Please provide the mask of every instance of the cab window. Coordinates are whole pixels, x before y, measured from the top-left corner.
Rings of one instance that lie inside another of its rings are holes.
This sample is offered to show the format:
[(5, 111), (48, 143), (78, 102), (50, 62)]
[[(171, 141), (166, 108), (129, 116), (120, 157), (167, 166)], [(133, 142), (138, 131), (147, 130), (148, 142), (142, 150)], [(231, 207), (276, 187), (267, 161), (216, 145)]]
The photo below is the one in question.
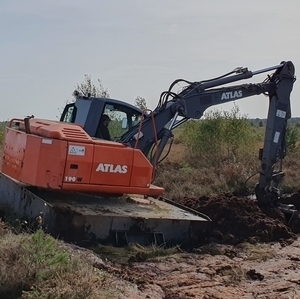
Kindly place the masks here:
[(60, 121), (71, 123), (73, 123), (76, 115), (76, 108), (74, 103), (66, 105), (66, 106), (61, 117)]
[(110, 121), (108, 127), (111, 139), (119, 138), (120, 137), (125, 133), (133, 126), (137, 124), (140, 120), (141, 119), (141, 115), (137, 113), (138, 112), (134, 110), (129, 107), (116, 104), (106, 104), (104, 109), (104, 113), (102, 114), (106, 114), (110, 119)]

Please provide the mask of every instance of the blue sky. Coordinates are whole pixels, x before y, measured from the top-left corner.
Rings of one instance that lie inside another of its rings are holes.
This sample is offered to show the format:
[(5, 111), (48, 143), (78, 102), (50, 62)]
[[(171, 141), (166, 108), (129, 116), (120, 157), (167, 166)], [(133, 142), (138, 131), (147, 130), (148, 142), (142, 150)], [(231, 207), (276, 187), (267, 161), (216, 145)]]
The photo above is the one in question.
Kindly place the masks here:
[[(77, 83), (82, 83), (85, 74), (91, 75), (95, 82), (99, 78), (112, 97), (132, 103), (137, 96), (145, 97), (150, 108), (155, 108), (161, 92), (167, 89), (175, 79), (182, 78), (192, 81), (200, 81), (221, 75), (239, 66), (247, 67), (253, 71), (275, 65), (284, 60), (292, 60), (296, 68), (300, 63), (300, 36), (298, 32), (300, 27), (300, 1), (252, 0), (201, 1), (157, 0), (148, 1), (128, 0), (88, 0), (84, 1), (68, 0), (30, 0), (24, 1), (0, 0), (0, 69), (1, 93), (0, 120), (31, 115), (40, 118), (56, 119), (59, 109), (68, 100), (72, 100), (72, 93)], [(267, 117), (268, 98), (261, 96), (235, 101), (242, 113), (252, 117)], [(300, 116), (300, 83), (296, 80), (291, 99), (293, 116)], [(260, 82), (265, 79), (266, 74), (251, 79), (246, 82)], [(233, 103), (215, 107), (227, 110), (232, 109)]]

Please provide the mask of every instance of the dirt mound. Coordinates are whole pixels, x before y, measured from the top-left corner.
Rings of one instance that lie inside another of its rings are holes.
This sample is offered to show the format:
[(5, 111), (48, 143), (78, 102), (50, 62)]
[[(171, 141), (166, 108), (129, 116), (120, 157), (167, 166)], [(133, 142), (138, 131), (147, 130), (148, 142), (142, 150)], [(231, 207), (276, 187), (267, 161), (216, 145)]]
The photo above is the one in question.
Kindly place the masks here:
[(185, 198), (179, 201), (182, 204), (189, 207), (206, 214), (212, 219), (212, 229), (209, 238), (210, 241), (215, 241), (220, 243), (235, 244), (246, 241), (254, 243), (259, 242), (265, 242), (289, 240), (295, 239), (295, 235), (288, 226), (284, 214), (277, 209), (270, 208), (266, 209), (259, 208), (256, 200), (250, 199), (246, 197), (237, 197), (230, 194), (223, 194), (218, 196), (212, 197), (203, 196), (197, 199)]

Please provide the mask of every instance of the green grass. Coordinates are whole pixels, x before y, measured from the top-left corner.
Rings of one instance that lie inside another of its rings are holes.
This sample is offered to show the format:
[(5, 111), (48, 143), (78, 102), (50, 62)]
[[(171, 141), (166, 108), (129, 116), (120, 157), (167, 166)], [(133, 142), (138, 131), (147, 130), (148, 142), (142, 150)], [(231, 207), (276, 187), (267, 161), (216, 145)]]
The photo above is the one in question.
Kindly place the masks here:
[(103, 258), (107, 258), (111, 261), (121, 264), (126, 264), (132, 262), (158, 261), (160, 261), (166, 258), (174, 255), (181, 252), (180, 248), (175, 246), (175, 247), (166, 248), (159, 246), (151, 245), (153, 246), (144, 246), (137, 244), (132, 244), (125, 247), (116, 247), (98, 244), (96, 247), (90, 248), (95, 252)]
[[(0, 220), (0, 298), (13, 299), (21, 298), (24, 299), (38, 299), (42, 298), (53, 299), (88, 299), (123, 298), (128, 288), (133, 288), (133, 282), (140, 283), (138, 278), (128, 278), (128, 281), (118, 276), (114, 276), (114, 272), (108, 274), (109, 266), (105, 266), (101, 260), (97, 261), (94, 256), (90, 258), (86, 250), (81, 252), (78, 248), (69, 246), (40, 230), (33, 233), (18, 233)], [(114, 262), (127, 264), (132, 262), (159, 261), (169, 257), (175, 257), (177, 253), (181, 252), (180, 247), (166, 248), (155, 246), (146, 247), (139, 245), (133, 244), (129, 246), (120, 248), (108, 246), (99, 245), (92, 250), (100, 255), (101, 259), (108, 259)]]
[(61, 299), (76, 299), (117, 298), (122, 289), (115, 285), (109, 274), (102, 270), (94, 267), (82, 254), (76, 253), (62, 246), (60, 242), (40, 230), (32, 234), (13, 234), (4, 224), (0, 222), (0, 298), (13, 299), (17, 298), (30, 299), (46, 298)]

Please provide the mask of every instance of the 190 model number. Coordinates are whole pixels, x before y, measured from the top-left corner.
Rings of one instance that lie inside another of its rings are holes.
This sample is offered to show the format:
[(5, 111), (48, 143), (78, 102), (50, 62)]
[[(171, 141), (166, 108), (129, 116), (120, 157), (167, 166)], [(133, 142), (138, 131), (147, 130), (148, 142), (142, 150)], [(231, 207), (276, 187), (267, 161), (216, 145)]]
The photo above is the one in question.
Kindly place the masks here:
[(75, 182), (76, 181), (76, 177), (72, 176), (66, 176), (65, 179), (66, 182)]

